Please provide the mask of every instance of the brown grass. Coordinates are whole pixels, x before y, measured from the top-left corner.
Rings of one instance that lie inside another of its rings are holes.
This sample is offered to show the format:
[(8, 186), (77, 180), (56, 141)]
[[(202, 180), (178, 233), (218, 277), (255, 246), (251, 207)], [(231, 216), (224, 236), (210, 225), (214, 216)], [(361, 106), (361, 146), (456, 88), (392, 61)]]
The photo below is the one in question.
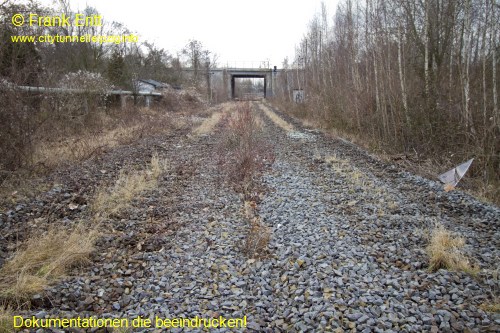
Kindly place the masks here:
[(69, 138), (55, 142), (44, 142), (40, 143), (36, 146), (33, 158), (35, 165), (42, 165), (49, 169), (54, 168), (64, 163), (71, 162), (75, 162), (87, 159), (93, 155), (98, 153), (106, 148), (110, 148), (129, 143), (138, 138), (142, 131), (138, 124), (133, 126), (120, 126), (111, 130), (94, 134), (86, 134)]
[(261, 117), (257, 114), (255, 114), (254, 117), (254, 124), (256, 128), (260, 131), (264, 130), (263, 129), (264, 123)]
[(227, 179), (235, 185), (235, 189), (240, 192), (247, 193), (252, 192), (255, 184), (254, 178), (268, 168), (274, 161), (274, 148), (270, 142), (262, 135), (262, 123), (256, 116), (248, 102), (244, 102), (239, 104), (232, 114), (226, 114), (221, 121), (224, 127), (224, 136), (217, 148), (218, 166)]
[[(273, 148), (262, 135), (263, 122), (261, 118), (256, 116), (248, 102), (239, 103), (232, 114), (225, 114), (221, 121), (224, 128), (224, 135), (217, 149), (219, 171), (233, 184), (235, 190), (243, 194), (243, 198), (253, 198), (258, 196), (259, 188), (257, 181), (258, 176), (263, 172), (274, 162)], [(249, 226), (242, 250), (248, 257), (262, 257), (266, 255), (271, 233), (271, 229), (262, 222), (256, 211), (256, 204), (254, 200), (244, 202), (243, 212)]]
[(207, 118), (197, 127), (192, 131), (193, 134), (198, 136), (207, 134), (212, 133), (216, 126), (226, 114), (231, 111), (233, 104), (231, 103), (225, 103), (220, 106), (222, 111), (212, 113), (211, 117)]
[(281, 118), (266, 105), (261, 103), (260, 105), (260, 109), (266, 114), (266, 116), (278, 126), (287, 132), (291, 132), (294, 131), (294, 126), (293, 126)]
[(268, 246), (270, 240), (271, 234), (271, 230), (268, 226), (264, 225), (259, 217), (255, 217), (250, 220), (250, 227), (246, 236), (244, 252), (250, 257), (252, 258), (265, 256), (267, 252)]
[(223, 113), (221, 112), (214, 112), (211, 117), (205, 120), (197, 127), (193, 130), (193, 134), (198, 135), (205, 135), (211, 133), (217, 124), (222, 119)]
[(441, 225), (438, 225), (431, 233), (431, 237), (430, 242), (426, 249), (429, 257), (429, 269), (432, 271), (436, 271), (440, 269), (446, 269), (458, 271), (464, 271), (473, 274), (478, 270), (472, 266), (468, 258), (463, 254), (462, 249), (465, 244), (464, 238), (453, 234)]
[(80, 161), (99, 153), (108, 148), (130, 143), (146, 135), (168, 132), (172, 129), (173, 116), (165, 112), (146, 108), (131, 108), (123, 110), (116, 110), (107, 114), (103, 112), (95, 112), (91, 122), (78, 125), (73, 124), (74, 129), (70, 127), (54, 128), (49, 127), (38, 133), (31, 162), (34, 166), (41, 165), (50, 170), (63, 163)]
[(71, 267), (87, 262), (89, 254), (94, 250), (93, 244), (98, 234), (95, 229), (91, 229), (80, 223), (75, 229), (71, 230), (53, 228), (43, 235), (31, 237), (14, 256), (13, 258), (6, 262), (0, 270), (0, 299), (10, 302), (19, 302), (29, 300), (33, 295), (41, 292), (50, 285), (61, 279)]
[(244, 251), (248, 256), (254, 258), (258, 257), (262, 257), (266, 255), (271, 235), (271, 229), (262, 222), (256, 211), (257, 205), (255, 201), (245, 201), (243, 209), (245, 219), (249, 221), (250, 226), (246, 235)]
[(337, 164), (348, 164), (348, 161), (344, 159), (340, 158), (335, 154), (333, 155), (332, 155), (325, 157), (325, 162), (330, 165)]
[(103, 187), (98, 190), (92, 204), (92, 210), (101, 217), (106, 216), (115, 215), (126, 208), (132, 200), (142, 192), (156, 187), (158, 178), (164, 170), (166, 166), (166, 162), (159, 159), (158, 155), (154, 153), (148, 166), (145, 170), (133, 171), (126, 171), (122, 170), (114, 184), (110, 187)]
[[(43, 190), (36, 190), (35, 187), (39, 187), (39, 176), (45, 175), (58, 167), (70, 165), (100, 155), (108, 150), (121, 145), (129, 144), (143, 137), (160, 134), (167, 133), (173, 130), (185, 130), (190, 124), (183, 115), (168, 113), (152, 109), (140, 108), (127, 110), (110, 111), (110, 115), (103, 112), (95, 112), (94, 121), (89, 124), (82, 124), (72, 130), (70, 125), (64, 126), (58, 123), (44, 129), (40, 129), (32, 140), (34, 145), (22, 165), (15, 170), (3, 169), (0, 162), (0, 205), (17, 200), (10, 194), (15, 192), (17, 197), (27, 196), (32, 197)], [(52, 186), (43, 183), (41, 187)]]
[(484, 303), (479, 306), (483, 311), (493, 313), (500, 313), (500, 303), (498, 299), (494, 302), (486, 303)]
[(9, 306), (6, 306), (0, 305), (0, 333), (10, 333), (14, 331), (13, 322), (13, 315), (12, 311)]

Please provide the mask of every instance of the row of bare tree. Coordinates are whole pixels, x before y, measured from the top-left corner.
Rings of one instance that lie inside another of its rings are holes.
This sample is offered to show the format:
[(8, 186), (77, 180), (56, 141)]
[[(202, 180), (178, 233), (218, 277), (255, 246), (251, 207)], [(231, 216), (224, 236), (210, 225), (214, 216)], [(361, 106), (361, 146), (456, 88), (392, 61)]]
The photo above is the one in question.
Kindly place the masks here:
[[(121, 88), (133, 89), (132, 84), (134, 79), (149, 79), (176, 84), (186, 83), (180, 70), (184, 67), (193, 67), (195, 83), (206, 81), (205, 76), (198, 75), (207, 65), (212, 67), (216, 57), (203, 46), (201, 42), (194, 40), (189, 41), (186, 46), (175, 55), (146, 41), (119, 43), (77, 42), (36, 43), (13, 43), (10, 36), (43, 36), (48, 35), (57, 36), (89, 36), (128, 36), (134, 33), (121, 23), (102, 20), (102, 26), (58, 26), (50, 27), (25, 24), (20, 27), (12, 26), (9, 21), (14, 13), (35, 13), (39, 15), (64, 15), (74, 17), (69, 0), (57, 0), (53, 6), (48, 7), (31, 0), (0, 0), (0, 18), (3, 23), (0, 27), (0, 76), (25, 84), (51, 86), (56, 86), (61, 77), (71, 72), (85, 71), (95, 73), (100, 73), (113, 84)], [(87, 7), (82, 12), (88, 16), (100, 16), (97, 8)], [(25, 73), (14, 78), (15, 74)], [(46, 82), (49, 77), (53, 82)]]
[[(137, 43), (62, 42), (48, 43), (13, 42), (12, 36), (77, 36), (79, 41), (81, 36), (124, 36), (133, 34), (123, 24), (103, 20), (102, 26), (32, 26), (28, 24), (18, 27), (11, 24), (11, 17), (18, 13), (46, 16), (63, 14), (69, 17), (74, 17), (69, 0), (56, 0), (49, 6), (44, 6), (33, 0), (0, 0), (0, 75), (0, 156), (0, 184), (6, 173), (30, 164), (34, 146), (42, 140), (65, 136), (71, 133), (88, 130), (97, 122), (96, 111), (110, 110), (111, 98), (105, 94), (112, 89), (122, 89), (136, 92), (139, 88), (138, 79), (150, 79), (175, 85), (197, 86), (205, 92), (209, 82), (206, 68), (214, 66), (215, 58), (200, 42), (191, 40), (186, 47), (175, 55), (146, 41), (141, 40)], [(59, 93), (39, 92), (26, 92), (17, 86), (62, 88)], [(86, 7), (83, 12), (88, 16), (100, 15), (96, 8)], [(184, 67), (191, 67), (193, 75), (184, 75)], [(70, 93), (68, 89), (84, 91), (89, 93)]]
[[(305, 89), (308, 116), (328, 121), (330, 125), (376, 142), (385, 149), (401, 152), (416, 152), (420, 157), (445, 158), (458, 162), (474, 156), (478, 159), (474, 171), (486, 181), (498, 181), (500, 177), (500, 120), (498, 92), (500, 29), (500, 4), (495, 0), (342, 0), (331, 22), (324, 4), (320, 13), (310, 22), (307, 33), (296, 50), (296, 57), (291, 67), (285, 62), (285, 75), (281, 75), (282, 85)], [(290, 94), (282, 89), (284, 97)]]

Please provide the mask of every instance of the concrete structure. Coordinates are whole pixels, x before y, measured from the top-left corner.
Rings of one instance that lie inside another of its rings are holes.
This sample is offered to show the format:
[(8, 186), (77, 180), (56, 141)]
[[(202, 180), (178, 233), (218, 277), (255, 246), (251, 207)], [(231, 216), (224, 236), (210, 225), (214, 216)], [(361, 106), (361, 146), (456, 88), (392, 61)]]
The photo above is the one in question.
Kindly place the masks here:
[[(264, 80), (264, 97), (271, 97), (274, 95), (275, 83), (274, 76), (280, 72), (280, 70), (268, 68), (213, 68), (208, 71), (210, 86), (214, 86), (213, 81), (222, 83), (227, 94), (227, 98), (231, 99), (235, 99), (235, 91), (236, 79), (241, 78), (260, 78)], [(181, 70), (188, 75), (193, 75), (194, 70), (190, 68), (185, 68)], [(207, 76), (207, 70), (200, 69), (198, 73), (203, 76)]]
[[(43, 87), (23, 86), (19, 86), (7, 83), (6, 86), (9, 89), (35, 93), (54, 94), (103, 94), (99, 91), (92, 91), (81, 89), (61, 88)], [(122, 108), (126, 107), (126, 100), (127, 96), (140, 96), (145, 98), (145, 106), (149, 108), (153, 97), (154, 98), (161, 98), (162, 94), (158, 92), (150, 91), (142, 91), (136, 92), (121, 90), (108, 90), (105, 94), (112, 96), (117, 96), (120, 100), (120, 104)]]
[(227, 82), (226, 90), (229, 98), (234, 99), (235, 97), (235, 82), (237, 78), (260, 78), (264, 79), (264, 98), (273, 96), (273, 70), (269, 69), (242, 69), (235, 68), (231, 69), (225, 69), (223, 75), (227, 76), (224, 81)]

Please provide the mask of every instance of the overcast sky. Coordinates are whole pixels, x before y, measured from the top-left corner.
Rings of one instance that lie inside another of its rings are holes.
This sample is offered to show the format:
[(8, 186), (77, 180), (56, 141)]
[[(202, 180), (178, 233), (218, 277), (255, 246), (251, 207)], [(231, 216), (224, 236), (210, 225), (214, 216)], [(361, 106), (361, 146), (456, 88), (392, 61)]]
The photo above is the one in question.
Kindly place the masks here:
[[(74, 11), (85, 8), (86, 4), (96, 8), (102, 15), (104, 20), (124, 23), (128, 28), (138, 33), (141, 41), (147, 40), (173, 53), (181, 50), (191, 38), (201, 41), (206, 48), (219, 56), (219, 63), (239, 61), (263, 61), (269, 59), (271, 66), (276, 65), (280, 67), (285, 56), (293, 57), (294, 49), (306, 31), (308, 23), (321, 8), (321, 0), (69, 0)], [(329, 17), (333, 16), (337, 0), (325, 0), (329, 13)], [(42, 0), (42, 3), (50, 3), (54, 0)]]

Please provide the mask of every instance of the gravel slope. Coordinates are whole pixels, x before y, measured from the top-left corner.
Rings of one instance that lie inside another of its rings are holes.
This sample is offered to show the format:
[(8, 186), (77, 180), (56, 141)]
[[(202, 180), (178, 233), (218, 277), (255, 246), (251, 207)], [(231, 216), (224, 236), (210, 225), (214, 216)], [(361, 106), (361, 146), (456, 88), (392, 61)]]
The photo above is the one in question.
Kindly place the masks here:
[[(34, 300), (34, 307), (22, 315), (73, 317), (88, 314), (103, 317), (216, 317), (247, 317), (247, 332), (494, 332), (500, 329), (500, 315), (482, 311), (478, 306), (499, 293), (499, 282), (492, 272), (499, 269), (500, 209), (484, 204), (459, 191), (444, 193), (440, 184), (399, 170), (393, 166), (384, 164), (353, 145), (303, 129), (291, 119), (280, 113), (282, 118), (295, 125), (296, 132), (286, 133), (267, 118), (255, 103), (254, 107), (264, 121), (265, 136), (275, 144), (276, 160), (271, 171), (265, 174), (262, 180), (268, 190), (258, 208), (259, 215), (272, 230), (269, 258), (259, 260), (246, 258), (241, 251), (247, 228), (240, 197), (222, 183), (217, 173), (214, 158), (215, 147), (222, 134), (220, 130), (211, 135), (193, 137), (182, 131), (168, 137), (151, 138), (111, 152), (98, 161), (90, 161), (60, 177), (64, 184), (51, 190), (35, 201), (23, 203), (0, 215), (0, 227), (3, 232), (48, 214), (43, 207), (56, 207), (50, 213), (71, 223), (89, 215), (83, 203), (76, 211), (65, 208), (78, 197), (89, 198), (94, 187), (104, 179), (113, 179), (121, 164), (145, 164), (154, 150), (170, 161), (170, 167), (161, 180), (158, 189), (144, 193), (121, 217), (107, 220), (109, 228), (99, 242), (92, 266), (82, 269)], [(464, 273), (441, 270), (435, 273), (427, 272), (426, 233), (437, 222), (464, 235), (467, 241), (467, 254), (479, 263), (484, 272), (474, 278)], [(230, 329), (215, 329), (211, 332), (226, 332)]]
[(326, 139), (321, 135), (302, 130), (306, 135), (285, 135), (275, 128), (273, 136), (280, 147), (274, 171), (265, 177), (266, 185), (272, 189), (261, 207), (261, 217), (274, 228), (273, 244), (277, 259), (273, 286), (277, 293), (272, 302), (277, 309), (272, 318), (281, 318), (282, 330), (315, 331), (355, 328), (361, 332), (384, 331), (494, 331), (499, 330), (500, 316), (483, 313), (477, 307), (491, 291), (498, 293), (498, 282), (487, 272), (475, 279), (465, 274), (442, 270), (430, 274), (426, 269), (427, 260), (424, 249), (427, 243), (426, 231), (437, 222), (442, 222), (451, 230), (461, 233), (467, 239), (467, 252), (486, 270), (499, 269), (499, 208), (485, 205), (460, 192), (444, 193), (440, 184), (398, 170), (393, 166), (385, 165), (354, 146), (341, 140)]

